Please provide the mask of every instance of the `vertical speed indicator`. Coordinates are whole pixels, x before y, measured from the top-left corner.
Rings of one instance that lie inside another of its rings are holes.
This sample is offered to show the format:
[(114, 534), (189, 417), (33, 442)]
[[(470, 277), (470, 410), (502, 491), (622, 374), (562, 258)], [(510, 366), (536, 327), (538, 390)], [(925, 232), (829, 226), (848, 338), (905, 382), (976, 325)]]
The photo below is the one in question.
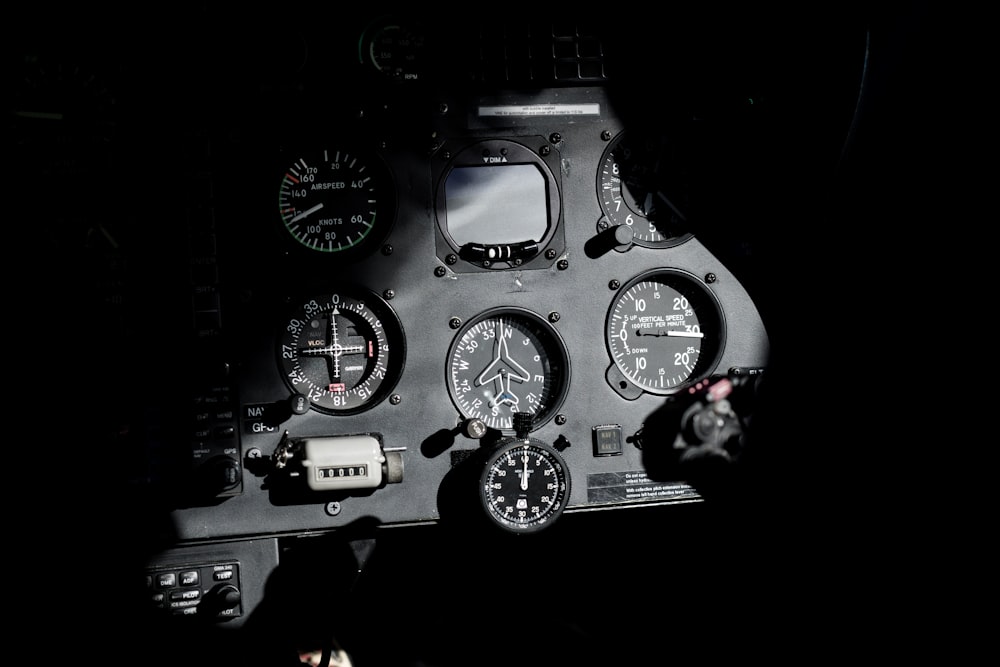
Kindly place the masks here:
[(633, 399), (644, 393), (666, 396), (714, 371), (726, 338), (722, 308), (708, 286), (693, 275), (676, 269), (657, 269), (640, 275), (629, 281), (618, 293), (608, 312), (605, 330), (606, 345), (613, 361), (606, 376), (610, 385), (625, 398)]

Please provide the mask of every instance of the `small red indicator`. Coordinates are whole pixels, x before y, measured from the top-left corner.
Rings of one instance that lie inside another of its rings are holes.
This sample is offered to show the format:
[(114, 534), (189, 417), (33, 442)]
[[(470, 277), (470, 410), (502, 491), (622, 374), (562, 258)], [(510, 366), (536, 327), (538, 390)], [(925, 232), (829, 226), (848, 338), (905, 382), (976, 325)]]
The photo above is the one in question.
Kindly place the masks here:
[(346, 389), (345, 383), (333, 383), (329, 385), (329, 391), (332, 393), (343, 393)]
[(373, 346), (373, 342), (372, 341), (368, 341), (368, 357), (371, 357), (370, 358), (374, 356)]
[(290, 174), (286, 174), (286, 178), (290, 180), (296, 184), (300, 184), (300, 181)]

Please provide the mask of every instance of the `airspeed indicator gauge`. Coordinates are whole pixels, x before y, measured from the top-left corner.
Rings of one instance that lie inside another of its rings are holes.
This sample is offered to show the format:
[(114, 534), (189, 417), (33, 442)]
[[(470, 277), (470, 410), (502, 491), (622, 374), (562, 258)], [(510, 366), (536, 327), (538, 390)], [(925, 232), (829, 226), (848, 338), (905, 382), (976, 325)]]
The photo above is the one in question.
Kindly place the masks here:
[(386, 168), (377, 156), (358, 153), (338, 148), (302, 152), (286, 165), (281, 177), (278, 192), (278, 212), (281, 223), (295, 250), (346, 257), (365, 253), (384, 238), (395, 214), (395, 194)]
[(488, 427), (512, 433), (514, 413), (529, 412), (535, 428), (547, 422), (560, 406), (569, 382), (569, 358), (563, 341), (554, 328), (538, 315), (522, 308), (504, 307), (484, 312), (469, 321), (461, 330), (451, 345), (447, 367), (448, 388), (453, 401), (463, 417), (481, 419)]
[(667, 395), (711, 373), (717, 364), (725, 339), (725, 326), (720, 304), (707, 285), (691, 274), (680, 270), (663, 268), (643, 273), (629, 281), (617, 294), (608, 312), (605, 328), (605, 339), (612, 361), (606, 375), (609, 384), (625, 398), (633, 399), (644, 393)]

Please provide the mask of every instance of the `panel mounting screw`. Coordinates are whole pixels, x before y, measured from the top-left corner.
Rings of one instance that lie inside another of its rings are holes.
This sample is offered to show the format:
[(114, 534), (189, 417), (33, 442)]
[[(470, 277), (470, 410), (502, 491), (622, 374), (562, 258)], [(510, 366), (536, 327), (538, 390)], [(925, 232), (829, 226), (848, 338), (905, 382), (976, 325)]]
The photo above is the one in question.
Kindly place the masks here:
[(613, 279), (609, 281), (608, 285), (609, 289), (614, 290), (616, 290), (620, 288), (621, 284), (619, 280), (617, 279)]
[(555, 311), (549, 312), (548, 318), (550, 322), (554, 323), (558, 322), (561, 318), (561, 314)]
[(610, 130), (605, 130), (601, 132), (601, 139), (604, 141), (610, 141), (612, 137), (612, 134)]
[(437, 266), (434, 270), (434, 275), (437, 277), (441, 277), (445, 276), (446, 272), (446, 271), (445, 267), (441, 266)]
[(387, 300), (391, 300), (394, 298), (395, 294), (394, 290), (390, 289), (386, 289), (383, 293), (383, 297)]
[(563, 414), (558, 414), (555, 419), (556, 424), (562, 426), (560, 425), (564, 425), (567, 421), (567, 417)]
[(457, 329), (461, 326), (462, 322), (460, 318), (456, 317), (452, 317), (449, 321), (449, 326), (453, 329)]
[(557, 268), (560, 270), (565, 270), (567, 269), (569, 264), (568, 260), (564, 259), (561, 259), (557, 264)]
[(342, 506), (340, 502), (332, 501), (326, 504), (325, 509), (326, 513), (330, 516), (335, 516), (341, 513), (342, 509)]
[(398, 405), (400, 404), (402, 399), (400, 394), (393, 394), (390, 398), (390, 403), (393, 405)]
[(715, 282), (716, 282), (717, 278), (716, 274), (710, 272), (710, 273), (706, 274), (705, 279), (706, 283), (711, 284)]

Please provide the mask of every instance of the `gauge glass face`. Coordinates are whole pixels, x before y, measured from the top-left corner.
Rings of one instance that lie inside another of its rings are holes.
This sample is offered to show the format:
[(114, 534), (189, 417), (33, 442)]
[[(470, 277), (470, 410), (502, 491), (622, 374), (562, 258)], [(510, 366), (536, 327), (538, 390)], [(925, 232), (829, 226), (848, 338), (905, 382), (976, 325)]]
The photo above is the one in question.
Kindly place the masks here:
[(618, 294), (610, 309), (606, 324), (606, 342), (614, 364), (628, 382), (648, 393), (662, 395), (673, 393), (680, 387), (703, 377), (712, 370), (717, 362), (724, 335), (724, 326), (719, 305), (710, 290), (692, 275), (672, 270), (660, 270), (644, 274), (629, 282)]
[(320, 412), (349, 414), (366, 409), (381, 401), (394, 385), (401, 372), (404, 353), (403, 335), (398, 319), (388, 306), (373, 293), (363, 298), (335, 293), (311, 299), (300, 305), (285, 324), (278, 347), (280, 365), (286, 381), (292, 390), (307, 397), (311, 405)]
[(605, 150), (598, 172), (597, 189), (602, 208), (611, 225), (626, 225), (632, 229), (634, 244), (652, 248), (674, 246), (690, 238), (686, 211), (689, 207), (687, 179), (683, 167), (667, 142), (655, 138), (639, 141), (622, 132)]
[(279, 215), (285, 230), (300, 247), (320, 253), (338, 253), (355, 249), (379, 240), (386, 225), (390, 223), (394, 208), (392, 188), (382, 186), (386, 176), (375, 156), (364, 157), (343, 150), (322, 150), (303, 155), (290, 164), (281, 178), (278, 200)]
[(569, 381), (569, 364), (565, 346), (555, 330), (537, 315), (523, 309), (503, 308), (482, 313), (463, 328), (451, 346), (448, 363), (448, 386), (453, 401), (463, 417), (480, 419), (489, 427), (503, 431), (513, 431), (513, 415), (517, 412), (529, 412), (535, 428), (548, 421), (560, 405)]
[(565, 463), (556, 451), (532, 439), (504, 445), (490, 458), (481, 480), (481, 496), (487, 513), (494, 522), (506, 529), (519, 532), (533, 531), (542, 528), (562, 512), (568, 499), (570, 487)]

